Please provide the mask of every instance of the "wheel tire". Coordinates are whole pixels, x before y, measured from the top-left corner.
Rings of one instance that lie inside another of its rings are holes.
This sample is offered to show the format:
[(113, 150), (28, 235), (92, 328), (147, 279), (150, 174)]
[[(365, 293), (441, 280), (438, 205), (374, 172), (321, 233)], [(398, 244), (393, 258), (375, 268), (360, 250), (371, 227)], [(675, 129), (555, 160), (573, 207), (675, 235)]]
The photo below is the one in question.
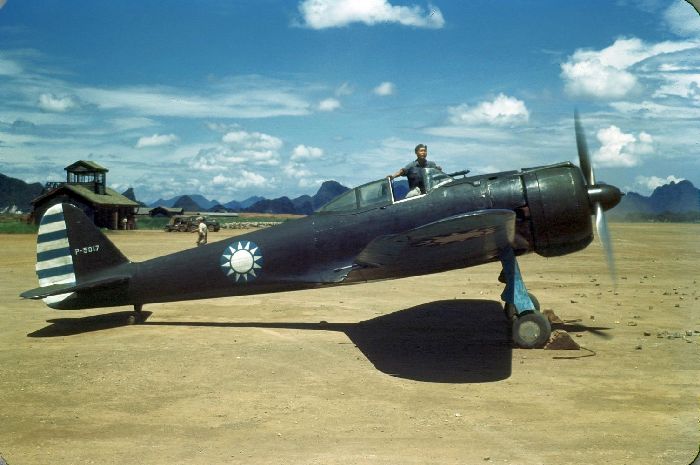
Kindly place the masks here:
[(540, 311), (540, 304), (538, 300), (533, 294), (528, 292), (528, 295), (533, 303), (534, 306), (537, 311)]
[(538, 312), (530, 312), (520, 316), (513, 322), (512, 331), (513, 341), (518, 347), (528, 349), (543, 347), (547, 342), (551, 334), (551, 326), (546, 316)]

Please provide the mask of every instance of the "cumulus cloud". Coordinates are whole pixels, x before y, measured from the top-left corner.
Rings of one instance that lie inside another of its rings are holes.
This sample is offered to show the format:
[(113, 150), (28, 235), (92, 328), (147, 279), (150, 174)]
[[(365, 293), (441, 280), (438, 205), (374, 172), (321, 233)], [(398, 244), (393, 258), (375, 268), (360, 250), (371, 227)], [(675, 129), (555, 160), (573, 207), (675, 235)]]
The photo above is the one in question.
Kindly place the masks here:
[(238, 189), (243, 189), (253, 187), (262, 187), (267, 184), (267, 180), (261, 175), (245, 169), (238, 170), (235, 176), (226, 176), (221, 174), (215, 175), (211, 182), (213, 185), (220, 188), (225, 188), (237, 190)]
[(291, 162), (284, 166), (283, 171), (288, 177), (300, 179), (301, 178), (306, 178), (312, 175), (312, 173), (304, 164)]
[(641, 186), (647, 190), (652, 191), (658, 187), (668, 184), (672, 182), (677, 183), (684, 180), (684, 178), (680, 178), (673, 175), (670, 175), (665, 178), (654, 176), (647, 177), (645, 176), (637, 176), (635, 180), (636, 184), (637, 185)]
[(295, 161), (303, 161), (307, 160), (318, 159), (322, 157), (324, 153), (322, 149), (320, 148), (302, 145), (297, 145), (294, 149), (290, 158), (290, 160)]
[(648, 44), (637, 38), (619, 38), (612, 45), (599, 51), (591, 50), (577, 50), (566, 62), (561, 64), (561, 76), (565, 82), (565, 89), (571, 96), (618, 99), (627, 96), (639, 88), (639, 79), (632, 68), (641, 62), (650, 58), (693, 48), (698, 46), (693, 42), (663, 42), (655, 44)]
[(395, 86), (393, 83), (389, 82), (382, 82), (382, 83), (373, 89), (373, 91), (376, 95), (383, 96), (388, 96), (394, 94), (395, 90)]
[(274, 136), (258, 132), (249, 132), (242, 130), (237, 130), (226, 133), (222, 138), (223, 142), (231, 145), (243, 148), (247, 150), (271, 150), (278, 151), (283, 145), (282, 140)]
[(236, 130), (225, 133), (222, 139), (223, 145), (201, 149), (194, 158), (188, 159), (188, 166), (192, 169), (200, 171), (223, 171), (229, 169), (238, 169), (240, 165), (275, 166), (280, 163), (279, 151), (283, 146), (283, 141), (275, 136), (258, 132), (249, 132), (242, 130)]
[(593, 157), (594, 161), (601, 166), (612, 167), (630, 167), (640, 164), (641, 156), (650, 154), (654, 152), (653, 139), (649, 133), (642, 132), (636, 137), (632, 134), (624, 133), (616, 126), (612, 125), (607, 128), (601, 129), (597, 132), (597, 138), (601, 144), (600, 149), (593, 153)]
[(283, 167), (283, 172), (287, 177), (296, 181), (298, 187), (303, 188), (308, 188), (320, 185), (323, 181), (317, 178), (314, 172), (313, 172), (303, 163), (299, 163), (291, 161)]
[(283, 171), (286, 176), (297, 181), (297, 185), (301, 188), (308, 188), (320, 184), (320, 181), (314, 177), (314, 172), (309, 169), (306, 162), (317, 160), (323, 157), (324, 153), (321, 148), (303, 145), (299, 145), (294, 148), (289, 162), (283, 167)]
[(314, 29), (321, 29), (346, 26), (352, 23), (362, 23), (369, 26), (384, 23), (397, 23), (402, 25), (423, 28), (442, 28), (445, 22), (441, 11), (436, 7), (429, 5), (427, 10), (419, 6), (393, 6), (386, 0), (305, 0), (299, 4), (299, 11), (302, 16), (304, 26)]
[(333, 111), (341, 107), (340, 101), (334, 98), (328, 98), (319, 102), (318, 109), (322, 111), (328, 112)]
[(178, 141), (178, 137), (176, 135), (172, 134), (163, 135), (159, 134), (154, 134), (151, 136), (146, 136), (139, 138), (137, 142), (135, 147), (137, 148), (154, 147), (173, 144)]
[(246, 159), (241, 155), (234, 152), (227, 147), (221, 146), (202, 149), (191, 159), (187, 161), (189, 168), (198, 171), (215, 171), (219, 172), (227, 169), (232, 166), (245, 163)]
[(76, 102), (71, 96), (62, 97), (56, 97), (55, 95), (48, 93), (40, 94), (38, 105), (42, 110), (50, 112), (57, 112), (59, 113), (68, 111), (77, 106)]
[(484, 124), (500, 126), (526, 123), (529, 119), (529, 112), (524, 102), (516, 98), (507, 96), (503, 94), (499, 94), (493, 101), (482, 102), (476, 106), (470, 106), (466, 104), (448, 108), (449, 122), (454, 125), (460, 126), (464, 126)]

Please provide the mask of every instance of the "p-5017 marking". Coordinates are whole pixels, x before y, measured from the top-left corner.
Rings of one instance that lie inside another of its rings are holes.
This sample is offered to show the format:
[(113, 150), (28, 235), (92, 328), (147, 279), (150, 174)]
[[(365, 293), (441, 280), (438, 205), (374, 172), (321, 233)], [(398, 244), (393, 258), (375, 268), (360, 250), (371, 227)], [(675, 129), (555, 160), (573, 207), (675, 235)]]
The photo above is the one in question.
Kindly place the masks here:
[(74, 249), (74, 255), (93, 253), (98, 252), (100, 247), (99, 243), (94, 245), (81, 248), (78, 248)]

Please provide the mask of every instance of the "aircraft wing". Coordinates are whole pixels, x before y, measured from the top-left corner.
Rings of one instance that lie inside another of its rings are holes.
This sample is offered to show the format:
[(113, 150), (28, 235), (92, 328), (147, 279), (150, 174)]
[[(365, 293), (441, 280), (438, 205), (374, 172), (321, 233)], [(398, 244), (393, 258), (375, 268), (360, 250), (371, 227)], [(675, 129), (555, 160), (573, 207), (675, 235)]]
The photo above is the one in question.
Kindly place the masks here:
[(511, 210), (497, 209), (475, 211), (453, 216), (400, 233), (378, 237), (370, 243), (355, 259), (353, 270), (348, 273), (345, 282), (427, 274), (485, 263), (498, 259), (500, 249), (513, 245), (515, 234), (515, 213)]

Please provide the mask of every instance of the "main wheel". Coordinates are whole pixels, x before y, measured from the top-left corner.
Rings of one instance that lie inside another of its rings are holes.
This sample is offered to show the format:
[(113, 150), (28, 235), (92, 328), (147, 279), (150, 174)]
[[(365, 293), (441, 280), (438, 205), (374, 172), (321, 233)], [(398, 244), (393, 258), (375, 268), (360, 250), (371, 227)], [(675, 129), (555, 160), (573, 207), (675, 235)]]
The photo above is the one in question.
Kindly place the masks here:
[(551, 334), (551, 326), (546, 316), (538, 312), (530, 312), (520, 316), (513, 321), (512, 334), (513, 340), (518, 347), (527, 349), (540, 348), (544, 346), (548, 340)]
[(540, 304), (538, 300), (533, 294), (528, 292), (528, 296), (529, 296), (536, 310), (539, 311), (540, 309)]

